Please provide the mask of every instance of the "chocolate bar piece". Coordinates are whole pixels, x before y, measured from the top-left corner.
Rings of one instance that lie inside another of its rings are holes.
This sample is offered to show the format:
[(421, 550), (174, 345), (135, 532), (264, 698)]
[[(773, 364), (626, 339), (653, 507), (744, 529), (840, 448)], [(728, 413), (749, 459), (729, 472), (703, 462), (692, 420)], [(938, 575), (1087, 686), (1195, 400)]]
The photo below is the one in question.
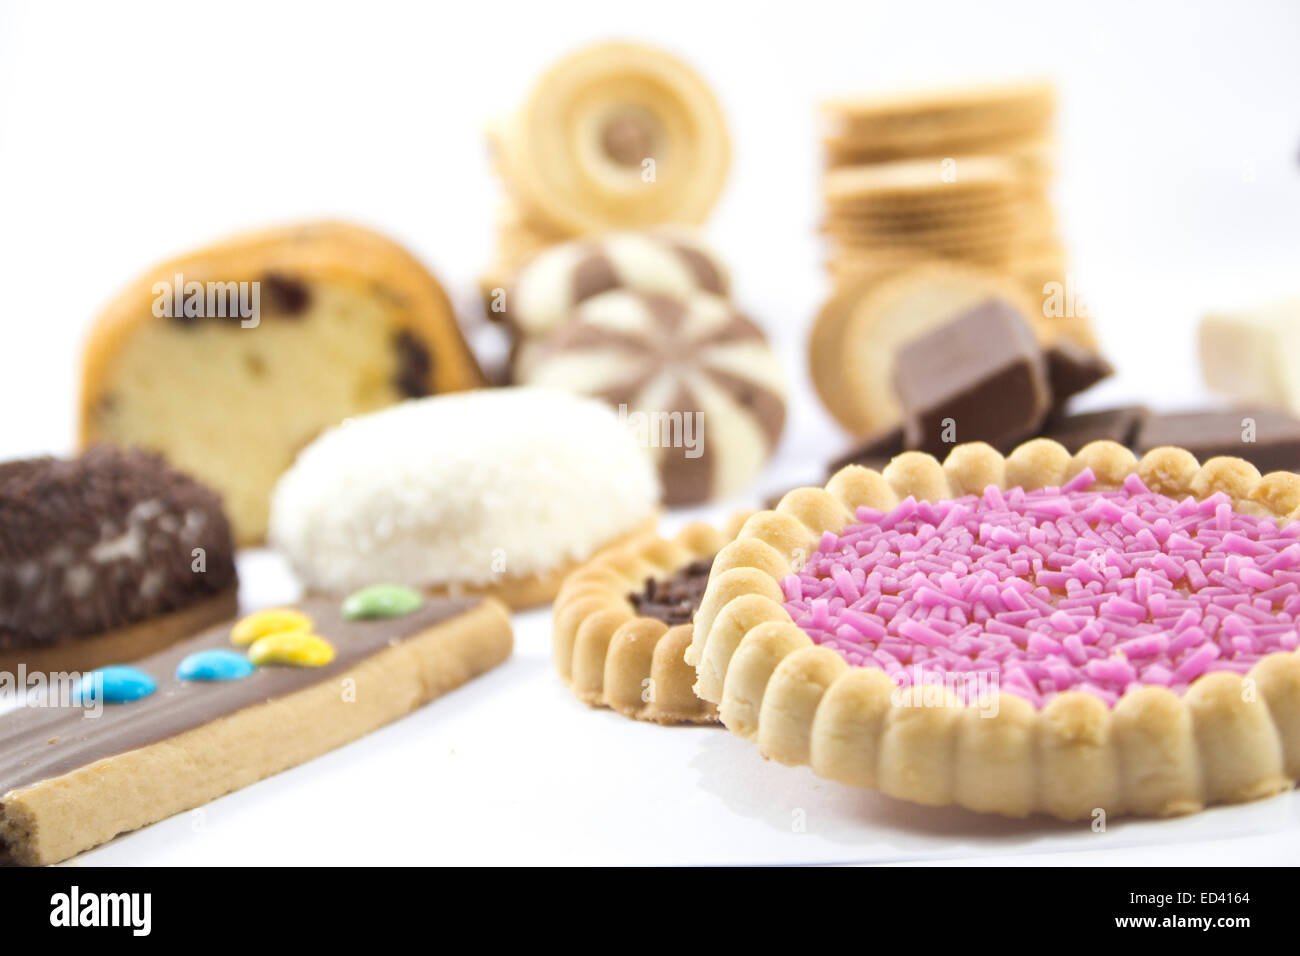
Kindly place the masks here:
[(1270, 408), (1242, 408), (1228, 411), (1205, 411), (1149, 415), (1138, 429), (1134, 451), (1140, 455), (1153, 448), (1170, 445), (1186, 448), (1202, 462), (1217, 456), (1236, 456), (1250, 461), (1262, 472), (1300, 470), (1300, 420), (1281, 410)]
[(895, 356), (894, 383), (904, 414), (904, 439), (907, 447), (927, 451), (940, 457), (955, 443), (985, 441), (999, 448), (1033, 436), (1048, 414), (1051, 398), (1043, 357), (1026, 322), (1014, 308), (999, 299), (990, 299), (901, 347)]
[(1131, 448), (1139, 429), (1149, 412), (1143, 406), (1125, 406), (1098, 411), (1053, 417), (1044, 426), (1041, 436), (1056, 440), (1073, 453), (1092, 441), (1110, 440)]
[(828, 475), (832, 475), (847, 465), (855, 464), (880, 470), (891, 458), (905, 450), (903, 426), (899, 426), (883, 432), (877, 433), (857, 442), (847, 451), (830, 463), (828, 467)]
[(1098, 353), (1072, 342), (1061, 340), (1045, 351), (1044, 355), (1048, 380), (1052, 396), (1053, 413), (1060, 413), (1070, 398), (1084, 391), (1113, 374), (1114, 370), (1110, 363)]

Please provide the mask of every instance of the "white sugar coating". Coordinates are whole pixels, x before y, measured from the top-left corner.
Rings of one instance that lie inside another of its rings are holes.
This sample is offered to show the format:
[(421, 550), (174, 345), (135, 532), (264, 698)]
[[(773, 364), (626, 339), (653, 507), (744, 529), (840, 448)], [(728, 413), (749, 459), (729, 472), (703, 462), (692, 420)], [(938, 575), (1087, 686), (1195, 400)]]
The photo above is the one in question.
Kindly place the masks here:
[(286, 555), (305, 587), (315, 590), (348, 591), (376, 583), (397, 583), (415, 587), (491, 584), (549, 571), (569, 561), (584, 560), (600, 547), (629, 532), (655, 512), (660, 490), (653, 462), (612, 410), (599, 401), (554, 390), (524, 387), (491, 389), (413, 400), (348, 422), (327, 432), (304, 449), (273, 491), (269, 541)]

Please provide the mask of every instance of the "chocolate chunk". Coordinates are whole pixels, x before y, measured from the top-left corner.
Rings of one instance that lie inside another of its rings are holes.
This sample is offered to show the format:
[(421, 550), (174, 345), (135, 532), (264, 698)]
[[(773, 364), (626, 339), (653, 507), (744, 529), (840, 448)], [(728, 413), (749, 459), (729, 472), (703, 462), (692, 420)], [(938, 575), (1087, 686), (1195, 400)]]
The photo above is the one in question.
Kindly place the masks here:
[(665, 579), (646, 578), (644, 590), (627, 595), (639, 615), (655, 618), (670, 626), (690, 623), (703, 597), (708, 581), (713, 559), (709, 557), (696, 560), (679, 569), (671, 576)]
[(260, 281), (260, 304), (269, 312), (281, 316), (298, 316), (306, 310), (310, 302), (310, 290), (303, 281), (281, 273), (267, 273)]
[[(159, 455), (98, 445), (76, 459), (37, 458), (0, 464), (0, 650), (39, 646), (106, 631), (174, 611), (227, 591), (235, 582), (232, 539), (216, 493), (166, 465)], [(203, 569), (195, 568), (195, 549), (203, 549)]]
[(1098, 353), (1071, 342), (1060, 341), (1044, 352), (1047, 375), (1052, 397), (1052, 407), (1055, 412), (1060, 412), (1071, 397), (1084, 391), (1113, 374), (1114, 370), (1110, 363)]
[(1149, 415), (1138, 430), (1134, 450), (1140, 455), (1156, 447), (1171, 445), (1187, 449), (1202, 463), (1215, 456), (1234, 456), (1243, 458), (1255, 465), (1261, 472), (1300, 470), (1300, 420), (1282, 410), (1266, 408), (1242, 408), (1229, 411), (1205, 411)]
[(905, 445), (942, 457), (953, 444), (982, 440), (1000, 448), (1035, 435), (1049, 410), (1050, 396), (1043, 357), (1027, 324), (1015, 309), (999, 299), (990, 299), (901, 347), (895, 356), (894, 383), (903, 411)]
[(396, 369), (393, 378), (393, 385), (403, 395), (414, 398), (422, 397), (430, 394), (429, 379), (432, 366), (431, 356), (423, 341), (410, 331), (403, 329), (394, 338), (394, 348), (397, 354)]
[(1054, 417), (1045, 424), (1041, 436), (1056, 440), (1073, 453), (1092, 441), (1109, 440), (1129, 447), (1133, 446), (1137, 432), (1149, 412), (1142, 406), (1125, 406), (1105, 410)]
[(881, 462), (887, 464), (890, 459), (905, 450), (903, 426), (897, 427), (871, 435), (861, 440), (828, 465), (828, 477), (848, 465), (853, 464), (861, 465), (879, 470)]

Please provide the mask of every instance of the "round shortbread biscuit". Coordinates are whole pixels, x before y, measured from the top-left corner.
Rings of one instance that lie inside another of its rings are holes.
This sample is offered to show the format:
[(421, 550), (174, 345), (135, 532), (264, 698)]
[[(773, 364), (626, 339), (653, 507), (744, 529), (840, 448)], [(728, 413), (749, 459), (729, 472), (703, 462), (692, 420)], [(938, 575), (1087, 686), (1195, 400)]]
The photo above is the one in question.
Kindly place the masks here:
[(874, 134), (849, 134), (823, 137), (822, 148), (827, 168), (937, 156), (1012, 154), (1050, 140), (1050, 129), (1039, 122), (1029, 125), (967, 131), (945, 132), (941, 137), (915, 138), (883, 138)]
[(655, 224), (702, 222), (719, 196), (730, 165), (730, 144), (722, 113), (710, 89), (690, 67), (663, 51), (638, 44), (618, 42), (595, 45), (574, 53), (555, 65), (539, 80), (521, 111), (495, 141), (495, 157), (508, 189), (527, 216), (560, 232), (574, 235)]
[(1022, 181), (1022, 172), (1014, 160), (993, 156), (909, 160), (828, 170), (824, 178), (823, 189), (828, 204), (847, 203), (887, 202), (892, 199), (906, 201), (919, 194), (926, 195), (937, 192), (946, 197), (971, 198), (997, 197), (1017, 188)]
[(867, 135), (917, 139), (947, 135), (960, 131), (1032, 125), (1049, 121), (1055, 110), (1056, 96), (1054, 86), (1047, 82), (1022, 83), (964, 87), (877, 96), (846, 97), (827, 101), (821, 109), (827, 125), (837, 135)]

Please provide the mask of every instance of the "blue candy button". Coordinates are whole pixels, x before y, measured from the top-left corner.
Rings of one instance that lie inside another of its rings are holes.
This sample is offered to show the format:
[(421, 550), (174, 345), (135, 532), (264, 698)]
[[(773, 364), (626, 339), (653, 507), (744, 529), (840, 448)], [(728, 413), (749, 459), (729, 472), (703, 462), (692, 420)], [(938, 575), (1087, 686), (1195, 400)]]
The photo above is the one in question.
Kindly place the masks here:
[(101, 698), (106, 703), (126, 703), (146, 697), (155, 692), (157, 688), (155, 680), (148, 674), (134, 667), (115, 665), (96, 670), (82, 677), (75, 686), (72, 695), (73, 702), (92, 701)]
[(184, 658), (178, 665), (175, 673), (178, 679), (189, 681), (226, 681), (242, 679), (252, 674), (255, 669), (254, 664), (242, 654), (227, 649), (211, 649), (193, 653)]

